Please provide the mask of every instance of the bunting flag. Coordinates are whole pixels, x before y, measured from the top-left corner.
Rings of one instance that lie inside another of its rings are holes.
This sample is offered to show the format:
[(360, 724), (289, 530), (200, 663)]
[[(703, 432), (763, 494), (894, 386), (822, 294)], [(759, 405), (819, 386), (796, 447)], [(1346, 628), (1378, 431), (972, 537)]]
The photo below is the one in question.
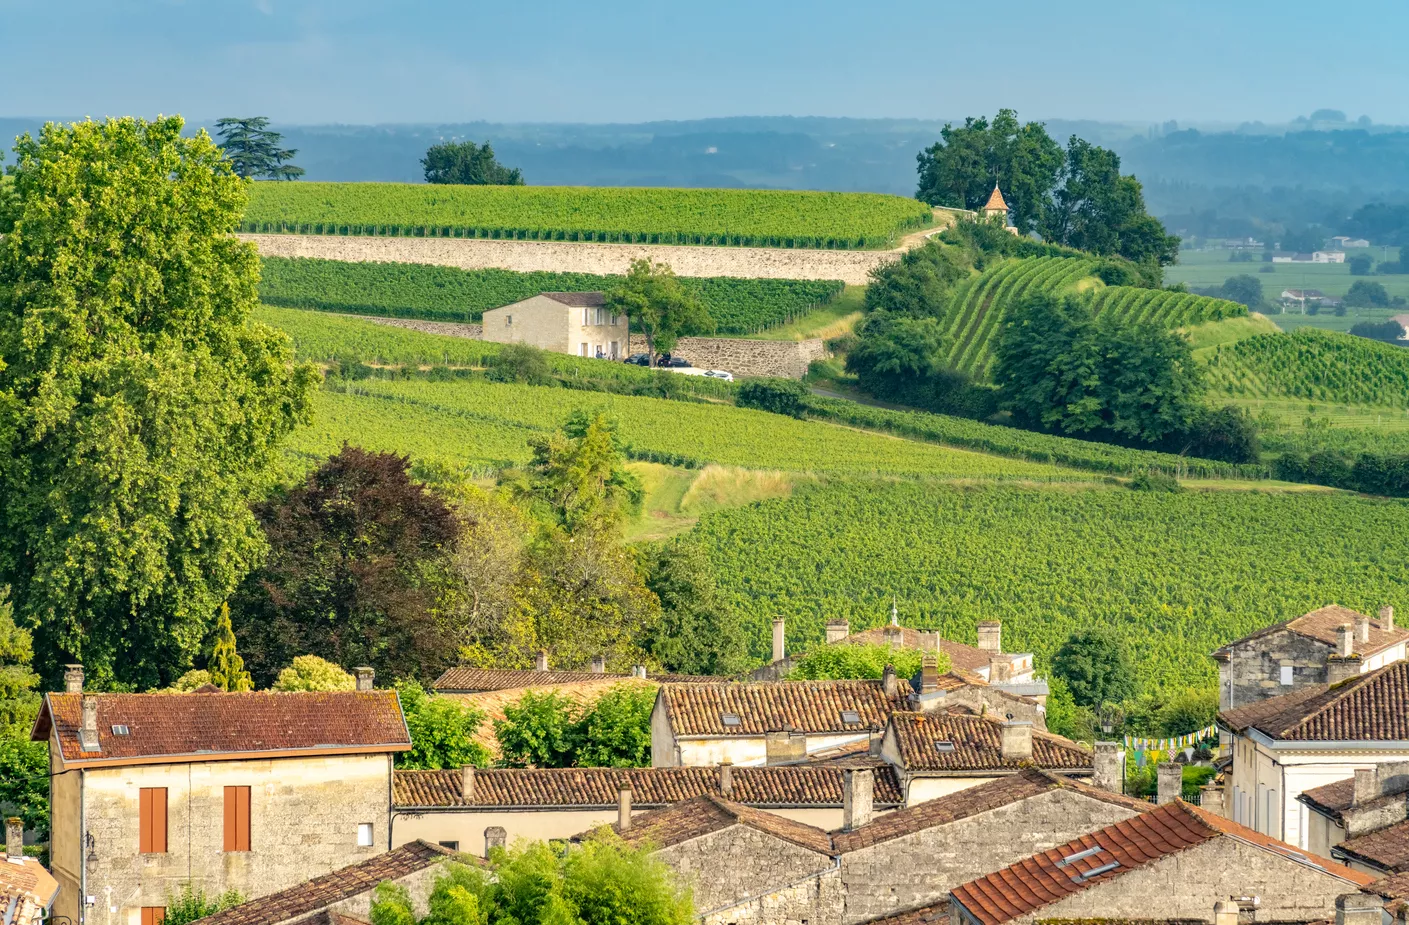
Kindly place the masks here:
[(1169, 752), (1196, 747), (1200, 743), (1217, 737), (1217, 727), (1216, 722), (1199, 731), (1171, 738), (1153, 738), (1128, 735), (1124, 737), (1124, 747), (1128, 750)]

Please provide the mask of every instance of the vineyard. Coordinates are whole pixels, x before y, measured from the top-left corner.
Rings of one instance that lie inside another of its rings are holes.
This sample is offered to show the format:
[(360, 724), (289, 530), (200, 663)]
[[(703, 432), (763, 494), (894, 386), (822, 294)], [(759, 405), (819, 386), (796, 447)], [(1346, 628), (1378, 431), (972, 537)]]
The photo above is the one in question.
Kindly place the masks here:
[(452, 186), (425, 184), (300, 182), (254, 184), (242, 228), (246, 232), (472, 238), (653, 244), (862, 249), (894, 246), (902, 232), (931, 224), (931, 208), (917, 200), (881, 194), (770, 190), (472, 186)]
[[(523, 272), (498, 269), (469, 270), (424, 264), (353, 262), (299, 258), (264, 258), (259, 297), (267, 304), (332, 312), (440, 321), (477, 322), (484, 311), (550, 291), (592, 291), (610, 289), (621, 278), (583, 273)], [(706, 306), (720, 334), (751, 334), (782, 324), (834, 299), (845, 287), (840, 281), (823, 281), (685, 277), (680, 283)]]
[(802, 650), (822, 640), (827, 619), (849, 619), (853, 629), (880, 625), (887, 619), (894, 594), (904, 624), (941, 630), (949, 638), (972, 642), (976, 620), (1002, 619), (1005, 649), (1036, 652), (1042, 666), (1075, 629), (1106, 628), (1126, 640), (1146, 690), (1214, 683), (1215, 670), (1206, 653), (1255, 629), (1333, 602), (1364, 611), (1401, 595), (1409, 576), (1409, 505), (1338, 494), (1235, 492), (1144, 493), (1105, 487), (1055, 489), (903, 483), (833, 482), (795, 487), (793, 497), (705, 515), (694, 533), (709, 552), (722, 596), (745, 623), (754, 656), (766, 657), (772, 618), (786, 617), (790, 649)]
[(1304, 328), (1290, 334), (1263, 334), (1216, 347), (1207, 358), (1210, 388), (1228, 395), (1247, 398), (1283, 397), (1347, 404), (1377, 405), (1400, 408), (1409, 407), (1409, 352), (1402, 347), (1339, 333)]
[[(1069, 292), (1096, 273), (1100, 262), (1088, 258), (1044, 257), (1005, 261), (968, 280), (953, 295), (948, 316), (948, 334), (953, 339), (948, 360), (951, 367), (982, 381), (991, 373), (996, 342), (1009, 309), (1030, 294)], [(1124, 319), (1155, 322), (1174, 328), (1246, 314), (1246, 308), (1238, 303), (1183, 293), (1124, 286), (1099, 287), (1091, 297), (1093, 307), (1098, 313), (1109, 311)]]

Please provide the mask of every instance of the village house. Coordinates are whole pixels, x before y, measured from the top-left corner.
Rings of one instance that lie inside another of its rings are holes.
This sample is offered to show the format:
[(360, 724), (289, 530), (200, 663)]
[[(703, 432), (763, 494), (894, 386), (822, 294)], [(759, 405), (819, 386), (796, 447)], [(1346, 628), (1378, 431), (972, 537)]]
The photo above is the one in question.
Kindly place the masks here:
[(1289, 694), (1219, 713), (1218, 724), (1231, 735), (1232, 768), (1225, 781), (1226, 812), (1233, 820), (1267, 835), (1311, 851), (1310, 807), (1297, 796), (1381, 765), (1409, 761), (1409, 663), (1399, 661), (1368, 674), (1360, 674), (1357, 655), (1334, 657), (1332, 683), (1313, 685)]
[[(1369, 672), (1404, 659), (1409, 632), (1396, 626), (1393, 607), (1382, 606), (1376, 619), (1333, 603), (1292, 620), (1265, 628), (1214, 651), (1211, 657), (1219, 664), (1219, 710), (1230, 710), (1328, 681), (1328, 658), (1356, 655), (1355, 668), (1361, 672)], [(1340, 661), (1342, 667), (1351, 663)]]
[(1390, 763), (1357, 770), (1353, 777), (1303, 792), (1296, 798), (1308, 808), (1308, 850), (1320, 856), (1334, 859), (1355, 869), (1378, 876), (1409, 872), (1409, 763)]
[(99, 694), (84, 692), (82, 666), (72, 665), (65, 672), (65, 692), (45, 694), (31, 737), (50, 746), (51, 868), (61, 890), (54, 911), (76, 925), (158, 925), (169, 897), (189, 881), (215, 895), (231, 889), (254, 898), (387, 851), (393, 756), (411, 746), (396, 692), (372, 690), (372, 669), (359, 669), (355, 691), (288, 693), (222, 693), (212, 686), (189, 694)]
[(1236, 925), (1244, 909), (1249, 922), (1318, 922), (1349, 908), (1374, 910), (1374, 920), (1356, 919), (1346, 925), (1376, 925), (1383, 899), (1363, 892), (1376, 878), (1328, 861), (1311, 858), (1288, 845), (1210, 812), (1175, 799), (1151, 811), (1141, 813), (1032, 856), (955, 888), (950, 895), (951, 925), (1023, 925), (1037, 921), (1150, 920)]
[(23, 823), (18, 817), (6, 819), (5, 856), (0, 862), (0, 925), (38, 925), (49, 918), (59, 890), (59, 884), (37, 859), (24, 856), (23, 848)]
[(1362, 238), (1352, 238), (1348, 236), (1341, 235), (1339, 236), (1334, 236), (1330, 239), (1331, 243), (1343, 250), (1351, 248), (1366, 248), (1370, 246), (1370, 242), (1366, 239)]
[(605, 294), (601, 292), (546, 292), (539, 295), (483, 312), (483, 340), (500, 343), (522, 343), (550, 351), (584, 357), (618, 360), (623, 358), (628, 344), (628, 322), (625, 315), (613, 312), (607, 307)]

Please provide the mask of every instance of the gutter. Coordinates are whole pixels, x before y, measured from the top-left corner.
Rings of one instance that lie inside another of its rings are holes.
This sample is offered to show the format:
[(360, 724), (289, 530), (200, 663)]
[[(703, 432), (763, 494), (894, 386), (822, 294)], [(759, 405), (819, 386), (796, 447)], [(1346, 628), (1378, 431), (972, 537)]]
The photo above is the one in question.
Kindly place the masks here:
[[(392, 806), (396, 815), (410, 816), (431, 813), (539, 812), (560, 812), (610, 810), (618, 810), (618, 803), (606, 804), (533, 804), (475, 805), (455, 804), (424, 806)], [(834, 810), (843, 808), (843, 803), (765, 803), (743, 802), (744, 806), (760, 809)], [(659, 809), (673, 806), (674, 802), (633, 802), (633, 809)], [(898, 809), (906, 806), (902, 801), (883, 802), (877, 801), (872, 804), (880, 809)]]
[(1409, 740), (1291, 740), (1275, 739), (1253, 726), (1244, 734), (1253, 741), (1270, 749), (1289, 751), (1337, 752), (1371, 751), (1409, 751)]

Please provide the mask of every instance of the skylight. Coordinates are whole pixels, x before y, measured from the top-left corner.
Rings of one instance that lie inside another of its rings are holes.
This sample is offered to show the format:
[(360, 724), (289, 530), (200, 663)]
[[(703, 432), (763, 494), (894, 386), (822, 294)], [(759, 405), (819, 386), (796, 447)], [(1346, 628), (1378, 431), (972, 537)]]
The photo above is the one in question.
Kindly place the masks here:
[(1056, 866), (1060, 868), (1068, 865), (1076, 861), (1093, 856), (1104, 851), (1103, 847), (1099, 846), (1087, 849), (1063, 857), (1058, 861)]
[(841, 712), (841, 720), (843, 724), (853, 725), (861, 723), (861, 717), (859, 712), (854, 710), (845, 710)]
[(935, 741), (936, 751), (940, 753), (951, 753), (955, 751), (956, 745), (951, 741), (945, 740)]
[(125, 725), (116, 724), (111, 726), (113, 735), (124, 736), (129, 735), (130, 731), (129, 727)]
[(1095, 878), (1105, 873), (1117, 869), (1122, 865), (1117, 861), (1114, 861), (1098, 867), (1084, 873), (1077, 874), (1072, 878), (1075, 883), (1082, 883)]
[(721, 719), (724, 726), (729, 727), (737, 727), (741, 726), (741, 720), (737, 713), (722, 713)]

